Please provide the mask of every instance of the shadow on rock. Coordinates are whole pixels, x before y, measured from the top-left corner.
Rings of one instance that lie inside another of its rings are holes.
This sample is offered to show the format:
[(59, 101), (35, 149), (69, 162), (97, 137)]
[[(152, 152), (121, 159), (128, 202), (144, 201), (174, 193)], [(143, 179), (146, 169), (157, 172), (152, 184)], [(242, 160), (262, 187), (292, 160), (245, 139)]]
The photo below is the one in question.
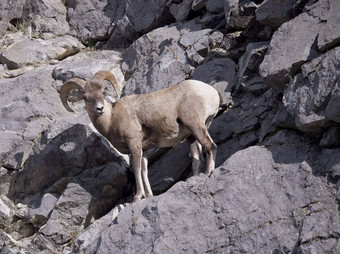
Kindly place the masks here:
[(17, 203), (27, 204), (28, 209), (25, 220), (32, 224), (42, 233), (50, 237), (57, 243), (64, 243), (70, 240), (72, 235), (110, 211), (122, 198), (130, 195), (131, 187), (128, 183), (128, 164), (110, 145), (106, 140), (92, 131), (90, 127), (77, 124), (61, 132), (62, 124), (55, 124), (45, 132), (33, 150), (33, 154), (29, 158), (21, 171), (14, 178), (9, 189), (9, 197)]

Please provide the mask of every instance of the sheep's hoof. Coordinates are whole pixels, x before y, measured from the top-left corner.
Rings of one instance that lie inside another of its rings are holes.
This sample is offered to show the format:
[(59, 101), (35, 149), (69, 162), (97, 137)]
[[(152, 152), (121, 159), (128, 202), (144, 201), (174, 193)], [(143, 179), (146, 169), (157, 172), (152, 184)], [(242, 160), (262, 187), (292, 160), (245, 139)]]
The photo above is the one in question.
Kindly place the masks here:
[(133, 199), (133, 202), (137, 201), (142, 199), (142, 195), (135, 195)]
[(146, 193), (146, 198), (153, 197), (153, 194), (149, 193), (147, 195)]

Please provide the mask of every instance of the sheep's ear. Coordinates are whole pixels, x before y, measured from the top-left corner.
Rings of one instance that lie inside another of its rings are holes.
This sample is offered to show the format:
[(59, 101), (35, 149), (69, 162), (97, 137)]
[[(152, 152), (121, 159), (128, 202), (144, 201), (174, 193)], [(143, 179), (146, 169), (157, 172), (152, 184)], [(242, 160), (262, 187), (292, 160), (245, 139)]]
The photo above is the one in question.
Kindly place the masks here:
[(80, 94), (79, 95), (80, 98), (78, 99), (82, 99), (85, 92), (84, 91), (86, 81), (78, 78), (72, 78), (64, 83), (60, 90), (60, 96), (62, 103), (67, 110), (71, 112), (73, 112), (75, 111), (71, 108), (70, 107), (68, 103), (68, 96), (71, 91), (76, 89), (79, 90)]

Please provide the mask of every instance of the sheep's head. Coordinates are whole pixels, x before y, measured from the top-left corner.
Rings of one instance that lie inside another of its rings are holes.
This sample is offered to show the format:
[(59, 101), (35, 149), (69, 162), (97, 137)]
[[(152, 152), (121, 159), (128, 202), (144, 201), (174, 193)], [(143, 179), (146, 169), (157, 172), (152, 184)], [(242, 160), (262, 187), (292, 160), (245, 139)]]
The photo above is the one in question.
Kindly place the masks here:
[(69, 105), (68, 100), (68, 96), (71, 91), (76, 89), (82, 94), (82, 98), (84, 99), (87, 111), (91, 115), (102, 115), (105, 111), (105, 104), (106, 106), (104, 95), (105, 86), (104, 85), (104, 80), (109, 81), (115, 90), (117, 96), (119, 99), (120, 95), (118, 85), (116, 79), (112, 73), (108, 71), (98, 71), (92, 80), (86, 81), (82, 79), (77, 78), (73, 78), (65, 82), (60, 91), (60, 97), (62, 102), (64, 106), (68, 111), (73, 112)]

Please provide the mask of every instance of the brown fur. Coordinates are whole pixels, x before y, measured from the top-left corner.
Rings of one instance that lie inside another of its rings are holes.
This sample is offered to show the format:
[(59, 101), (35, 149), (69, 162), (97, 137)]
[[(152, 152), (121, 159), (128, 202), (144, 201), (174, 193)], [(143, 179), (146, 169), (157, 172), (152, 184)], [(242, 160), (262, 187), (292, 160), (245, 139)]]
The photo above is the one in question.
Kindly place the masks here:
[[(218, 110), (221, 100), (221, 96), (214, 88), (200, 81), (188, 80), (168, 88), (149, 94), (127, 96), (119, 99), (113, 104), (104, 100), (103, 89), (98, 76), (112, 81), (111, 73), (102, 70), (99, 75), (95, 75), (96, 79), (92, 81), (87, 81), (84, 87), (85, 102), (88, 113), (92, 122), (99, 132), (111, 142), (113, 146), (121, 152), (132, 154), (132, 165), (136, 179), (137, 192), (135, 196), (135, 200), (153, 195), (147, 175), (147, 160), (143, 154), (145, 150), (154, 147), (170, 147), (176, 145), (192, 134), (196, 141), (190, 146), (193, 162), (194, 173), (198, 173), (200, 164), (197, 160), (201, 160), (202, 146), (207, 150), (207, 167), (205, 172), (209, 175), (214, 167), (216, 152), (216, 146), (208, 133), (207, 129)], [(69, 90), (65, 88), (60, 94), (65, 108), (70, 109), (65, 99)], [(69, 84), (76, 81), (72, 80), (66, 82), (63, 86), (75, 88)]]

